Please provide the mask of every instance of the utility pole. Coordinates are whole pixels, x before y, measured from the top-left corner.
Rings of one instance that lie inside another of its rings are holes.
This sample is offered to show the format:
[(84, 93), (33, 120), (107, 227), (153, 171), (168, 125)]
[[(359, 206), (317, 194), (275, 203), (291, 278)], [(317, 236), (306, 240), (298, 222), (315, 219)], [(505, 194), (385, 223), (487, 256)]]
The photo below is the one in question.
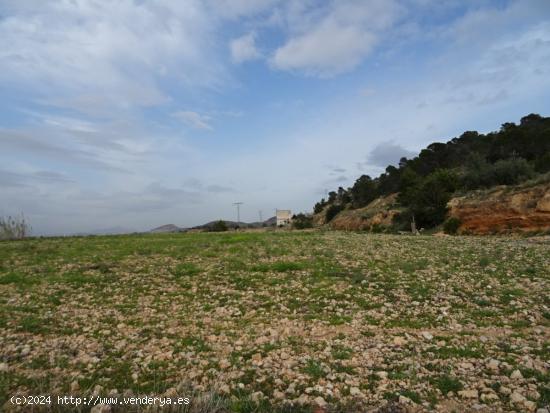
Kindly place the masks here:
[(235, 202), (237, 203), (233, 203), (233, 205), (236, 205), (237, 209), (237, 224), (240, 228), (240, 205), (244, 204), (242, 203), (244, 202)]
[(262, 215), (262, 210), (259, 210), (259, 222), (261, 223), (263, 222)]

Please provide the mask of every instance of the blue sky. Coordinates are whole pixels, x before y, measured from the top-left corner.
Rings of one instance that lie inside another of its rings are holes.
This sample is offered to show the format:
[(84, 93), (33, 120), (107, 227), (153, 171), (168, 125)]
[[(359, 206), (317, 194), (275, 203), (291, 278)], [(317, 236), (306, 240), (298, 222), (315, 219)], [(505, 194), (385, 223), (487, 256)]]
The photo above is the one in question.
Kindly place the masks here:
[(0, 215), (25, 213), (37, 234), (63, 234), (101, 230), (113, 227), (142, 231), (168, 222), (187, 227), (218, 218), (235, 219), (234, 201), (243, 201), (242, 220), (257, 220), (259, 210), (269, 217), (276, 207), (307, 212), (326, 190), (349, 185), (362, 173), (376, 175), (403, 155), (410, 156), (431, 142), (448, 140), (466, 130), (489, 131), (532, 112), (550, 115), (550, 3), (546, 0), (487, 1), (483, 0), (340, 0), (336, 1), (246, 0), (39, 0), (0, 0)]

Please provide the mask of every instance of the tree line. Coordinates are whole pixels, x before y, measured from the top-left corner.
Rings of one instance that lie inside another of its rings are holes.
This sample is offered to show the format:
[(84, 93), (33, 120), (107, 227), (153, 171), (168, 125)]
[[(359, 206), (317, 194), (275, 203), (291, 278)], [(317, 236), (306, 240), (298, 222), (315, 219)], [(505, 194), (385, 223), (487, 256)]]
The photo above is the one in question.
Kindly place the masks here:
[(404, 211), (396, 218), (396, 225), (405, 227), (413, 218), (420, 227), (428, 228), (436, 226), (444, 222), (447, 212), (447, 204), (453, 194), (460, 191), (488, 188), (498, 185), (511, 185), (520, 183), (537, 175), (550, 171), (550, 119), (533, 113), (522, 118), (519, 124), (505, 122), (498, 131), (482, 134), (475, 131), (467, 131), (445, 143), (432, 143), (424, 149), (414, 159), (401, 158), (397, 167), (390, 164), (381, 175), (375, 178), (365, 175), (360, 176), (351, 187), (346, 189), (342, 187), (328, 193), (328, 197), (315, 204), (314, 213), (324, 213), (327, 223), (343, 209), (355, 209), (363, 207), (379, 197), (395, 193), (399, 194), (397, 199)]

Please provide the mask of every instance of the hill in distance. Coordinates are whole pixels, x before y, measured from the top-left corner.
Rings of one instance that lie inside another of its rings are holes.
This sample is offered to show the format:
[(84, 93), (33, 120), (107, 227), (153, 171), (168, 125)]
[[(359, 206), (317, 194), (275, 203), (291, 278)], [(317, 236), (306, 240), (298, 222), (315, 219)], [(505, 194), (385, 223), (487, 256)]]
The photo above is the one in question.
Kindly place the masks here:
[[(168, 224), (157, 227), (148, 231), (151, 233), (171, 233), (184, 232), (190, 229), (195, 229), (208, 230), (212, 228), (219, 220), (214, 220), (201, 225), (189, 228), (183, 228), (173, 224)], [(253, 222), (249, 223), (243, 222), (237, 223), (236, 221), (222, 220), (226, 225), (228, 229), (238, 228), (260, 228), (265, 227), (274, 226), (276, 222), (276, 217), (272, 217), (262, 222)]]
[(150, 230), (149, 232), (152, 233), (174, 233), (184, 231), (184, 229), (177, 226), (173, 224), (167, 224), (155, 228)]

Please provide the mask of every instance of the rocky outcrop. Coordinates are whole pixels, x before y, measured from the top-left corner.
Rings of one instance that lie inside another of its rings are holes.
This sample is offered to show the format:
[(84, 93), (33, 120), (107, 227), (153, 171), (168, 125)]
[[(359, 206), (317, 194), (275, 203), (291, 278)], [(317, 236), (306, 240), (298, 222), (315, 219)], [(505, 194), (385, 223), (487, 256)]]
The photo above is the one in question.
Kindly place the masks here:
[(517, 232), (532, 233), (550, 231), (550, 179), (545, 179), (538, 182), (514, 187), (500, 186), (484, 191), (474, 191), (460, 197), (453, 198), (449, 203), (449, 216), (456, 217), (461, 221), (458, 233), (469, 234), (499, 234)]
[(345, 210), (338, 214), (329, 224), (331, 229), (342, 230), (381, 230), (391, 226), (394, 216), (398, 214), (396, 203), (397, 194), (391, 194), (391, 195), (373, 200), (370, 204), (363, 208), (352, 210)]
[[(453, 197), (448, 205), (449, 209), (448, 217), (457, 217), (461, 222), (458, 232), (462, 234), (484, 235), (489, 234), (524, 233), (542, 233), (550, 231), (550, 175), (540, 177), (537, 181), (532, 181), (516, 186), (500, 186), (485, 190), (471, 191), (462, 196)], [(326, 209), (314, 216), (314, 227), (324, 226), (337, 230), (361, 230), (380, 231), (391, 228), (394, 217), (399, 214), (402, 210), (397, 203), (397, 193), (384, 197), (378, 198), (365, 207), (358, 209), (346, 209), (341, 212), (328, 223), (325, 222)]]

